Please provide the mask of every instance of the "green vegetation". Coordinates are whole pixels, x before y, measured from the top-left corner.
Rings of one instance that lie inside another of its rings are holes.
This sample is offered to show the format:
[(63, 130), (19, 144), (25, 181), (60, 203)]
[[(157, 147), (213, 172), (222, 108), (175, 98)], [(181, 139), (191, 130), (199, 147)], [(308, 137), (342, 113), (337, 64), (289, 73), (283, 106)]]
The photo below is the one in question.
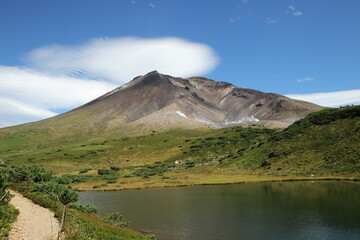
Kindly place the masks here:
[[(64, 222), (62, 231), (65, 235), (65, 239), (71, 240), (86, 239), (117, 239), (121, 240), (130, 239), (152, 239), (152, 237), (148, 237), (134, 231), (120, 226), (128, 226), (127, 222), (122, 221), (122, 216), (116, 213), (107, 219), (102, 219), (92, 213), (97, 213), (97, 209), (88, 205), (82, 205), (75, 203), (78, 198), (76, 191), (69, 186), (63, 185), (58, 183), (56, 178), (39, 166), (22, 166), (9, 169), (10, 177), (13, 181), (10, 187), (20, 192), (26, 197), (30, 199), (35, 203), (52, 210), (57, 218)], [(69, 210), (63, 207), (69, 205)], [(11, 214), (8, 208), (6, 214)], [(50, 176), (43, 179), (42, 176)]]
[(319, 112), (310, 114), (309, 116), (296, 122), (284, 130), (276, 133), (266, 141), (263, 145), (251, 150), (242, 151), (242, 157), (238, 157), (228, 161), (226, 166), (232, 168), (253, 169), (262, 174), (281, 175), (288, 175), (292, 176), (297, 175), (328, 175), (332, 176), (345, 175), (360, 177), (360, 150), (359, 146), (360, 138), (360, 106), (351, 106), (337, 109), (325, 109)]
[(283, 130), (271, 130), (255, 126), (246, 128), (237, 126), (221, 129), (201, 129), (185, 130), (177, 129), (165, 132), (150, 133), (140, 136), (122, 136), (117, 132), (100, 135), (93, 132), (83, 132), (55, 135), (50, 128), (34, 129), (24, 127), (0, 130), (0, 197), (5, 196), (0, 202), (0, 238), (6, 237), (11, 222), (15, 220), (17, 211), (7, 204), (9, 198), (5, 193), (9, 178), (13, 187), (35, 202), (54, 211), (56, 217), (61, 218), (64, 205), (69, 207), (63, 229), (68, 239), (151, 239), (152, 237), (142, 235), (126, 228), (118, 227), (128, 225), (119, 213), (114, 213), (102, 219), (92, 214), (98, 210), (90, 206), (77, 204), (77, 193), (71, 186), (87, 190), (95, 190), (140, 188), (254, 181), (305, 179), (360, 179), (360, 106), (350, 106), (337, 109), (326, 109), (309, 115)]
[(73, 203), (75, 202), (68, 204), (69, 207), (83, 212), (90, 213), (97, 213), (98, 211), (99, 210), (95, 207), (88, 204), (84, 205), (77, 203)]
[(86, 169), (81, 169), (79, 172), (79, 174), (84, 173), (86, 173), (90, 171), (91, 170), (93, 169), (90, 168), (84, 168)]
[(8, 173), (4, 168), (0, 168), (0, 198), (2, 201), (6, 200), (5, 198), (6, 196), (5, 191), (8, 185)]
[(118, 212), (113, 212), (115, 213), (111, 213), (105, 216), (104, 219), (109, 223), (118, 226), (125, 227), (129, 225), (130, 223), (126, 221), (123, 220), (123, 216)]
[(0, 204), (0, 239), (4, 239), (4, 238), (8, 237), (8, 236), (10, 229), (10, 224), (14, 222), (16, 220), (17, 216), (19, 213), (12, 205), (6, 204)]
[(82, 190), (98, 190), (140, 188), (245, 181), (259, 175), (272, 179), (276, 177), (332, 177), (359, 178), (359, 149), (358, 145), (360, 129), (359, 105), (335, 109), (327, 109), (314, 113), (283, 130), (266, 129), (258, 126), (246, 127), (237, 126), (220, 129), (175, 129), (165, 132), (159, 131), (155, 133), (151, 130), (139, 136), (124, 136), (119, 128), (111, 132), (104, 130), (100, 135), (97, 131), (79, 130), (71, 132), (54, 133), (50, 127), (37, 128), (33, 126), (4, 129), (0, 131), (0, 157), (4, 166), (41, 165), (58, 176), (57, 181), (62, 184), (69, 184)]
[(44, 182), (48, 182), (52, 177), (52, 173), (50, 172), (45, 171), (43, 167), (35, 165), (31, 165), (27, 166), (23, 166), (13, 167), (10, 172), (10, 177), (11, 181), (16, 182), (28, 182), (28, 181), (36, 183)]
[(56, 178), (56, 181), (61, 184), (68, 184), (84, 182), (88, 181), (92, 176), (86, 175), (79, 175), (65, 174)]
[(9, 175), (7, 170), (1, 167), (0, 168), (0, 239), (7, 237), (10, 229), (10, 224), (15, 221), (17, 216), (19, 212), (15, 208), (8, 204), (8, 201), (10, 198), (9, 194), (5, 191), (8, 186), (8, 179)]
[[(284, 139), (289, 139), (302, 133), (306, 132), (310, 130), (316, 126), (321, 126), (328, 125), (335, 122), (339, 120), (355, 120), (360, 117), (360, 106), (347, 106), (349, 107), (335, 108), (331, 108), (325, 109), (321, 111), (309, 114), (306, 118), (301, 119), (282, 131), (273, 136), (271, 139), (277, 141)], [(337, 129), (340, 130), (342, 129)]]
[(106, 169), (99, 169), (98, 172), (99, 175), (109, 175), (110, 174), (110, 170)]

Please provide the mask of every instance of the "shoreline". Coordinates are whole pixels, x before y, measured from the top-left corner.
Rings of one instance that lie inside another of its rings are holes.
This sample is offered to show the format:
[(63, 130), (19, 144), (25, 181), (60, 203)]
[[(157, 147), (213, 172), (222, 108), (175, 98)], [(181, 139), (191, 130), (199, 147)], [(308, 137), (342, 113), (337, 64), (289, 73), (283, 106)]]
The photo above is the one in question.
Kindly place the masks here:
[[(207, 182), (195, 183), (183, 184), (155, 185), (157, 184), (151, 185), (147, 185), (143, 184), (142, 186), (136, 187), (113, 187), (109, 186), (102, 189), (100, 188), (93, 189), (95, 188), (87, 189), (89, 188), (82, 189), (78, 189), (78, 192), (105, 191), (116, 191), (135, 190), (152, 189), (161, 188), (184, 187), (202, 186), (213, 185), (222, 185), (241, 184), (245, 183), (266, 182), (281, 182), (304, 181), (339, 181), (358, 182), (360, 181), (360, 177), (346, 176), (332, 176), (310, 177), (300, 176), (298, 177), (294, 176), (290, 177), (286, 177), (272, 176), (267, 178), (262, 175), (255, 175), (261, 178), (257, 179), (250, 179), (238, 181), (228, 182)], [(72, 187), (77, 188), (77, 186), (82, 184), (77, 184)]]

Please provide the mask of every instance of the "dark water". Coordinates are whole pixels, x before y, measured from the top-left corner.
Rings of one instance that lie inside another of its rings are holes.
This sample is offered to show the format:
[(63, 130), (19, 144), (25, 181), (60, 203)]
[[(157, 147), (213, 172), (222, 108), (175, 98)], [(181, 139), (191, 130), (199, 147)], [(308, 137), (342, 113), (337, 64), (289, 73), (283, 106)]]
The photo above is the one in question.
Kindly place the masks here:
[(360, 240), (360, 184), (351, 182), (276, 182), (274, 183), (252, 183), (228, 185), (201, 186), (193, 187), (134, 190), (115, 192), (80, 192), (80, 203), (88, 203), (99, 208), (101, 214), (118, 211), (131, 223), (131, 227), (140, 230), (149, 231), (156, 234), (159, 240), (233, 240), (298, 240), (317, 239), (326, 240), (331, 239)]

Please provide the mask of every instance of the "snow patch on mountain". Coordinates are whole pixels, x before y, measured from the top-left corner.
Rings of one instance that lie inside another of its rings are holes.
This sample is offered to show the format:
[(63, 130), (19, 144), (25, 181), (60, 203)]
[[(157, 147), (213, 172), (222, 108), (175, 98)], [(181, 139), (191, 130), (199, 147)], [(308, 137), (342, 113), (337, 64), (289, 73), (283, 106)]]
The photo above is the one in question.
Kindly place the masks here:
[(255, 122), (259, 122), (260, 120), (256, 118), (252, 115), (253, 116), (244, 117), (238, 120), (234, 121), (227, 121), (227, 119), (224, 123), (224, 125), (230, 125), (245, 124)]
[(182, 117), (187, 118), (188, 118), (185, 114), (180, 111), (176, 111), (176, 114)]

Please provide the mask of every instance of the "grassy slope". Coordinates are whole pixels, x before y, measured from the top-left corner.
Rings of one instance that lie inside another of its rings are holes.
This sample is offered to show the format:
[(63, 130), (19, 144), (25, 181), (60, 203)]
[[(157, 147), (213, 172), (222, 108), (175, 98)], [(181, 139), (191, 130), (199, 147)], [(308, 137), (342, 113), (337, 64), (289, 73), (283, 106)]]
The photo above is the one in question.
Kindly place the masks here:
[[(68, 131), (56, 132), (51, 126), (41, 127), (37, 124), (26, 127), (8, 128), (0, 130), (0, 159), (9, 165), (40, 164), (59, 175), (66, 173), (78, 174), (81, 169), (93, 169), (80, 175), (90, 176), (87, 182), (75, 185), (81, 189), (90, 190), (95, 184), (96, 189), (118, 189), (185, 185), (209, 183), (223, 183), (247, 181), (287, 179), (296, 176), (309, 176), (313, 173), (317, 176), (346, 176), (357, 177), (359, 173), (360, 106), (338, 109), (328, 109), (312, 114), (280, 132), (268, 129), (233, 127), (221, 129), (174, 130), (134, 137), (124, 137), (125, 133), (120, 130), (98, 134), (96, 130)], [(110, 171), (110, 175), (99, 176), (96, 169), (109, 169), (110, 165), (120, 167), (120, 171)], [(177, 160), (181, 164), (173, 164)]]
[(286, 129), (273, 135), (266, 143), (253, 150), (243, 151), (243, 156), (228, 161), (227, 166), (233, 168), (253, 169), (260, 174), (285, 175), (307, 175), (311, 174), (320, 175), (346, 175), (359, 176), (360, 170), (360, 106), (354, 106), (337, 109), (326, 109), (319, 112), (311, 114), (307, 117), (297, 122)]

